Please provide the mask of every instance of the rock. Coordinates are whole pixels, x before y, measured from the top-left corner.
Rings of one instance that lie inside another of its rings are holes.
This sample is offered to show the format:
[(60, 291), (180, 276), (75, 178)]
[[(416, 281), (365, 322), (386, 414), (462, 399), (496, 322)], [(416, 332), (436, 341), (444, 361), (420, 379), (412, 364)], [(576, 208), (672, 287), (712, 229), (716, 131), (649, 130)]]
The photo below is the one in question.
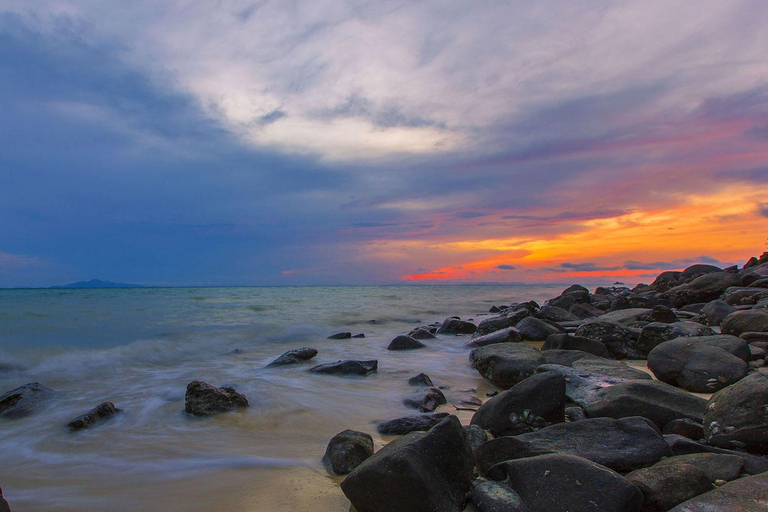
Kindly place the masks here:
[(758, 342), (767, 344), (760, 347), (764, 349), (768, 348), (768, 332), (742, 332), (739, 336), (739, 338), (743, 339), (751, 344)]
[(687, 283), (674, 287), (663, 293), (659, 297), (663, 299), (669, 300), (673, 307), (678, 308), (687, 304), (702, 302), (708, 302), (719, 298), (724, 291), (729, 287), (738, 285), (739, 281), (739, 274), (722, 272), (714, 272), (702, 275)]
[(186, 388), (185, 403), (185, 409), (186, 413), (198, 416), (209, 416), (239, 408), (243, 408), (249, 405), (247, 398), (243, 395), (238, 393), (231, 387), (225, 387), (217, 388), (207, 383), (199, 381), (191, 381)]
[(723, 319), (736, 310), (736, 308), (722, 300), (716, 299), (708, 303), (702, 308), (701, 313), (705, 315), (707, 324), (711, 326), (718, 326), (722, 324)]
[(491, 313), (498, 313), (502, 311), (500, 308), (494, 305), (494, 306), (491, 307), (488, 312)]
[(665, 323), (650, 323), (643, 327), (642, 331), (635, 345), (642, 355), (646, 356), (650, 351), (663, 342), (677, 338), (703, 336), (712, 335), (716, 334), (712, 329), (699, 323), (684, 321), (685, 322)]
[(304, 347), (298, 349), (287, 351), (266, 366), (268, 368), (301, 363), (309, 360), (315, 357), (319, 353), (316, 349), (308, 347)]
[(728, 315), (721, 324), (721, 332), (724, 334), (731, 334), (737, 336), (746, 332), (768, 332), (768, 310), (762, 309), (753, 309), (749, 310), (736, 311)]
[(579, 350), (568, 350), (552, 349), (541, 352), (545, 360), (545, 364), (553, 364), (567, 366), (569, 367), (576, 361), (593, 355)]
[(327, 337), (329, 338), (326, 339), (351, 339), (353, 335), (349, 332), (340, 332)]
[[(648, 367), (659, 380), (693, 392), (705, 393), (719, 390), (740, 380), (746, 376), (749, 367), (747, 362), (719, 346), (705, 342), (707, 337), (697, 337), (693, 338), (679, 338), (661, 343), (648, 354)], [(746, 342), (733, 337), (743, 345), (745, 351), (749, 351)]]
[(460, 512), (463, 508), (465, 497), (470, 489), (474, 464), (471, 449), (463, 428), (456, 416), (449, 416), (425, 433), (414, 432), (391, 442), (354, 469), (341, 484), (342, 490), (358, 512)]
[(415, 395), (407, 398), (403, 400), (403, 404), (409, 407), (418, 409), (421, 412), (434, 412), (439, 406), (447, 403), (446, 398), (440, 389), (434, 387), (424, 388), (424, 389)]
[(744, 462), (742, 457), (728, 454), (702, 453), (682, 455), (666, 458), (656, 464), (654, 467), (673, 467), (692, 466), (698, 468), (704, 472), (710, 482), (715, 482), (716, 480), (731, 481), (739, 477), (744, 471)]
[(504, 483), (491, 481), (481, 478), (477, 478), (473, 483), (470, 499), (477, 508), (479, 512), (530, 512), (520, 496)]
[(409, 333), (410, 337), (417, 340), (432, 339), (436, 339), (436, 336), (426, 329), (422, 328), (417, 328)]
[(736, 383), (718, 392), (710, 398), (704, 419), (705, 439), (713, 445), (723, 448), (740, 449), (763, 454), (768, 453), (768, 373), (761, 369)]
[(720, 448), (700, 443), (679, 435), (664, 435), (665, 440), (675, 456), (681, 455), (694, 454), (709, 453), (731, 455), (740, 457), (744, 466), (744, 471), (748, 474), (759, 474), (768, 471), (768, 458), (737, 451)]
[(557, 373), (563, 376), (566, 381), (566, 395), (568, 399), (581, 406), (595, 399), (604, 388), (627, 382), (625, 378), (607, 376), (584, 370), (580, 370), (565, 366), (553, 364), (546, 364), (538, 367), (537, 372)]
[(642, 321), (653, 314), (653, 310), (648, 308), (628, 308), (625, 309), (609, 312), (600, 317), (601, 321), (616, 323), (626, 326)]
[(426, 347), (425, 344), (409, 336), (401, 335), (396, 337), (392, 340), (386, 350), (407, 350), (418, 349)]
[(589, 304), (585, 303), (583, 304), (575, 303), (569, 307), (568, 311), (577, 318), (581, 319), (585, 319), (597, 317), (603, 314), (605, 312)]
[(481, 445), (474, 454), (480, 471), (485, 474), (495, 465), (504, 461), (536, 456), (551, 453), (561, 453), (579, 456), (618, 471), (628, 471), (652, 465), (663, 457), (671, 455), (671, 450), (660, 433), (647, 419), (639, 417), (629, 417), (620, 419), (601, 418), (555, 424), (537, 431), (511, 437), (498, 437)]
[(668, 512), (764, 512), (768, 510), (768, 474), (762, 474), (736, 480), (691, 499), (673, 508)]
[(684, 418), (701, 421), (707, 404), (705, 400), (669, 385), (658, 381), (646, 380), (632, 380), (598, 390), (587, 400), (579, 404), (583, 407), (590, 418), (601, 417), (620, 418), (632, 416), (641, 416), (649, 419), (660, 428), (675, 419)]
[(509, 342), (514, 343), (522, 341), (521, 333), (515, 327), (509, 327), (504, 329), (498, 330), (488, 334), (474, 338), (465, 344), (466, 347), (474, 348), (499, 343)]
[(571, 422), (581, 421), (588, 419), (584, 411), (581, 407), (576, 406), (572, 406), (565, 409), (565, 415), (567, 419)]
[(482, 320), (477, 326), (474, 336), (481, 336), (511, 327), (514, 325), (508, 317), (504, 316), (495, 316)]
[(468, 321), (463, 321), (457, 318), (448, 318), (443, 323), (436, 333), (441, 334), (471, 334), (475, 332), (478, 326)]
[(32, 382), (7, 392), (0, 397), (0, 417), (11, 418), (20, 418), (31, 414), (57, 393), (54, 390), (46, 387), (36, 382)]
[(680, 284), (680, 279), (682, 276), (682, 272), (676, 271), (666, 271), (659, 274), (650, 286), (658, 292), (664, 292)]
[(644, 500), (642, 512), (665, 512), (677, 505), (689, 499), (704, 493), (714, 488), (713, 483), (701, 468), (686, 464), (660, 464), (647, 468), (639, 469), (628, 474), (625, 479), (640, 489), (643, 494)]
[(657, 305), (653, 307), (651, 314), (648, 316), (648, 320), (652, 322), (669, 323), (673, 323), (678, 321), (678, 319), (674, 312), (669, 308), (665, 306), (661, 305)]
[(473, 349), (469, 357), (470, 361), (480, 374), (497, 386), (503, 389), (509, 388), (534, 374), (537, 367), (544, 363), (544, 358), (539, 350), (528, 345), (516, 343), (501, 343)]
[(644, 371), (634, 368), (622, 362), (616, 361), (595, 356), (587, 356), (574, 361), (571, 365), (572, 369), (583, 370), (610, 377), (617, 377), (629, 380), (652, 380), (652, 377)]
[(565, 295), (572, 294), (582, 295), (585, 293), (589, 293), (588, 289), (582, 285), (576, 284), (571, 285), (562, 292), (561, 295)]
[(754, 305), (760, 300), (768, 297), (768, 289), (751, 286), (752, 287), (732, 287), (727, 289), (723, 294), (721, 298), (727, 303), (734, 306), (745, 305)]
[(430, 377), (423, 373), (421, 373), (413, 377), (408, 380), (409, 385), (414, 386), (420, 386), (433, 387), (434, 385)]
[(467, 436), (469, 442), (473, 452), (482, 444), (489, 440), (487, 432), (483, 428), (478, 425), (468, 425), (463, 427)]
[(448, 413), (437, 413), (433, 414), (426, 414), (415, 416), (411, 416), (394, 419), (379, 423), (376, 431), (383, 435), (403, 435), (417, 431), (427, 431), (448, 416)]
[(117, 409), (112, 402), (103, 402), (85, 414), (78, 417), (67, 424), (73, 430), (79, 430), (89, 428), (95, 424), (105, 420), (123, 411), (121, 409)]
[(502, 462), (494, 467), (491, 476), (494, 480), (502, 480), (506, 475), (508, 485), (519, 495), (532, 512), (637, 512), (642, 504), (643, 497), (640, 491), (616, 472), (586, 459), (572, 455), (560, 454), (550, 454), (534, 457)]
[(362, 463), (365, 460), (374, 454), (374, 445), (372, 437), (367, 433), (351, 430), (346, 430), (332, 437), (327, 447), (324, 457), (324, 461), (329, 464), (333, 472), (340, 475), (347, 474)]
[(600, 320), (589, 321), (581, 326), (576, 330), (575, 335), (596, 340), (605, 345), (610, 356), (617, 359), (629, 358), (630, 359), (642, 359), (642, 354), (638, 351), (634, 345), (634, 341), (638, 338), (639, 334), (620, 324), (598, 319)]
[(748, 347), (751, 356), (750, 359), (752, 361), (763, 359), (764, 360), (767, 354), (765, 349), (759, 347), (755, 345), (750, 344)]
[(569, 350), (578, 350), (602, 357), (608, 356), (608, 351), (605, 345), (599, 341), (584, 337), (576, 336), (565, 334), (553, 334), (548, 337), (540, 350), (545, 351), (554, 349)]
[(555, 322), (563, 322), (577, 320), (578, 318), (565, 309), (552, 305), (544, 305), (537, 314), (538, 318)]
[(310, 368), (308, 371), (315, 373), (337, 375), (359, 375), (364, 376), (376, 371), (378, 366), (378, 360), (368, 360), (364, 361), (350, 360), (341, 360), (336, 362), (323, 364)]
[(11, 512), (10, 506), (3, 496), (2, 488), (0, 488), (0, 512)]
[(690, 419), (681, 418), (672, 421), (664, 426), (661, 432), (666, 435), (671, 434), (680, 435), (696, 441), (700, 440), (704, 438), (703, 427), (701, 423)]
[(543, 320), (530, 316), (528, 316), (517, 323), (515, 327), (520, 332), (522, 339), (530, 341), (545, 341), (549, 335), (565, 332), (561, 328)]
[(352, 336), (352, 338), (361, 339), (365, 338), (366, 337), (364, 333), (360, 333)]
[(484, 403), (475, 413), (471, 421), (471, 425), (478, 425), (491, 432), (494, 436), (515, 435), (531, 430), (532, 426), (523, 420), (532, 417), (540, 418), (547, 424), (564, 422), (565, 391), (566, 385), (564, 376), (553, 373), (542, 373), (529, 377)]

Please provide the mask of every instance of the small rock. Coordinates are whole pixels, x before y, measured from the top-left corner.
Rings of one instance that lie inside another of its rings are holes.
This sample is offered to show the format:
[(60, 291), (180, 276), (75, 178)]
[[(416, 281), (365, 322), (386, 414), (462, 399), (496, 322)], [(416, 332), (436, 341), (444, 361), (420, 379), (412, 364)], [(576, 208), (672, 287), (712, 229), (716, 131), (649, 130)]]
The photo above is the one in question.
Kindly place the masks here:
[(731, 455), (741, 458), (746, 473), (751, 475), (763, 473), (768, 471), (768, 458), (750, 454), (743, 452), (731, 450), (700, 443), (682, 436), (681, 435), (663, 435), (674, 456), (707, 453)]
[(368, 458), (374, 454), (374, 445), (372, 437), (367, 433), (351, 430), (346, 430), (332, 437), (325, 452), (324, 460), (330, 465), (333, 472), (340, 475), (347, 474)]
[(577, 350), (602, 357), (608, 356), (608, 351), (605, 345), (599, 341), (588, 338), (566, 334), (554, 334), (548, 337), (540, 350), (544, 351), (556, 349), (563, 350)]
[(469, 342), (465, 343), (465, 347), (473, 348), (485, 346), (498, 343), (513, 342), (511, 343), (520, 342), (522, 338), (520, 333), (515, 327), (509, 327), (478, 337), (474, 337)]
[(0, 397), (0, 417), (11, 418), (20, 418), (31, 414), (45, 402), (53, 397), (57, 393), (52, 389), (48, 388), (36, 382), (32, 382), (7, 392)]
[(340, 332), (329, 336), (328, 337), (327, 339), (351, 339), (353, 335), (349, 332)]
[(11, 512), (11, 510), (10, 506), (3, 496), (2, 488), (0, 488), (0, 512)]
[(738, 336), (746, 332), (768, 332), (768, 309), (752, 309), (736, 311), (728, 315), (723, 321), (721, 325), (721, 332), (724, 334), (730, 334)]
[(297, 349), (288, 351), (283, 354), (266, 366), (268, 368), (301, 363), (309, 360), (315, 357), (318, 353), (317, 349), (307, 347)]
[(424, 328), (417, 328), (410, 332), (409, 335), (412, 338), (418, 340), (430, 339), (434, 339), (437, 337), (433, 333), (428, 330)]
[(373, 372), (377, 371), (378, 364), (378, 360), (368, 360), (364, 361), (352, 360), (341, 360), (336, 362), (323, 364), (310, 368), (308, 371), (315, 373), (335, 375), (358, 375), (365, 376)]
[(480, 512), (530, 512), (520, 496), (504, 483), (487, 480), (483, 478), (478, 478), (473, 483), (472, 491), (470, 493), (470, 499)]
[(359, 333), (352, 336), (352, 338), (361, 339), (366, 337), (367, 336), (363, 333)]
[(245, 395), (240, 394), (230, 387), (217, 388), (201, 381), (193, 381), (187, 385), (185, 400), (185, 409), (186, 413), (198, 416), (208, 416), (249, 406), (248, 401)]
[(383, 435), (403, 435), (417, 431), (427, 431), (448, 416), (448, 413), (436, 413), (432, 414), (427, 414), (398, 418), (379, 423), (376, 431)]
[(596, 340), (605, 345), (611, 357), (618, 359), (628, 358), (631, 359), (643, 359), (642, 355), (637, 349), (634, 344), (639, 335), (630, 328), (615, 322), (608, 321), (600, 319), (589, 321), (578, 328), (575, 333), (576, 336), (584, 337)]
[(67, 424), (73, 430), (79, 430), (89, 428), (95, 424), (109, 418), (122, 411), (121, 409), (117, 409), (112, 402), (103, 402), (85, 414), (78, 417)]
[(484, 429), (478, 425), (468, 425), (463, 427), (464, 428), (471, 447), (473, 451), (477, 449), (480, 445), (489, 440), (488, 435)]
[(403, 404), (409, 407), (418, 409), (421, 412), (434, 412), (439, 406), (447, 403), (446, 398), (440, 389), (433, 387), (425, 388), (417, 394), (403, 400)]
[(433, 387), (434, 385), (431, 379), (426, 373), (421, 373), (413, 377), (408, 380), (409, 385), (414, 386), (420, 386)]
[(707, 324), (711, 326), (719, 326), (726, 317), (737, 309), (721, 299), (716, 299), (708, 303), (702, 308), (701, 312), (706, 318)]
[(530, 316), (523, 319), (514, 326), (519, 332), (523, 339), (529, 341), (542, 341), (546, 340), (548, 336), (565, 332), (562, 328), (544, 320), (543, 320)]
[(427, 346), (419, 341), (409, 336), (401, 335), (396, 337), (392, 340), (386, 350), (410, 350), (424, 348)]
[(437, 332), (439, 334), (472, 334), (477, 330), (477, 326), (471, 322), (463, 321), (457, 318), (453, 317), (445, 320)]
[(695, 441), (697, 441), (704, 438), (703, 425), (699, 422), (684, 418), (674, 420), (663, 427), (662, 433), (666, 435), (671, 434), (680, 435)]
[(664, 323), (655, 322), (645, 325), (635, 345), (642, 355), (645, 356), (658, 345), (666, 341), (678, 338), (707, 336), (717, 334), (710, 328), (699, 323), (684, 321), (686, 322)]
[(686, 464), (658, 464), (649, 468), (640, 469), (627, 474), (626, 479), (640, 489), (644, 497), (642, 512), (666, 512), (675, 506), (687, 500), (713, 489), (714, 485), (705, 472), (701, 468)]

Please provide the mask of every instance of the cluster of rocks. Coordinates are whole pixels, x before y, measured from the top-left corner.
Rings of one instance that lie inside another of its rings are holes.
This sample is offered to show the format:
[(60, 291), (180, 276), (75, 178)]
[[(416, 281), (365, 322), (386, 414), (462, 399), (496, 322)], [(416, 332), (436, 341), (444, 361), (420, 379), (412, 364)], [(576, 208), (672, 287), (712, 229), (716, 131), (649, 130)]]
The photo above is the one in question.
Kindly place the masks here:
[[(664, 272), (650, 285), (588, 289), (576, 284), (543, 305), (528, 302), (490, 308), (493, 315), (476, 324), (452, 316), (428, 334), (468, 336), (469, 364), (501, 391), (481, 404), (466, 427), (455, 416), (426, 407), (427, 413), (378, 424), (380, 434), (402, 435), (374, 453), (371, 435), (346, 430), (332, 440), (325, 455), (333, 472), (347, 475), (340, 487), (358, 512), (420, 511), (462, 511), (470, 500), (479, 512), (552, 512), (563, 511), (638, 512), (768, 511), (768, 368), (764, 368), (768, 343), (768, 253), (759, 258), (752, 258), (742, 269), (695, 265), (681, 272)], [(394, 340), (389, 349), (423, 348), (413, 331)], [(621, 359), (646, 360), (649, 373), (625, 364)], [(412, 380), (431, 390), (432, 382), (422, 374)], [(714, 393), (708, 400), (693, 393)]]

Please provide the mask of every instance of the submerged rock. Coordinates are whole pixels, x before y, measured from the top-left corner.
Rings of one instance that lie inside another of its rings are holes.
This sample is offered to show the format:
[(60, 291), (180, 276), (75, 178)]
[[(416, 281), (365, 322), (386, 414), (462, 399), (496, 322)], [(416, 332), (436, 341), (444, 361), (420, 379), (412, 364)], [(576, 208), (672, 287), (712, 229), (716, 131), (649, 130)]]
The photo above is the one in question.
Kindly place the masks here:
[(301, 363), (309, 360), (315, 357), (319, 353), (316, 349), (308, 347), (304, 347), (298, 349), (287, 351), (266, 366), (268, 368)]
[(57, 393), (52, 389), (48, 388), (37, 382), (32, 382), (7, 392), (0, 397), (0, 417), (11, 418), (19, 418), (31, 414), (42, 405), (46, 401), (52, 398)]
[(424, 328), (418, 328), (411, 331), (408, 335), (412, 338), (418, 340), (430, 339), (434, 339), (437, 337), (433, 333), (428, 330)]
[(3, 496), (2, 488), (0, 488), (0, 512), (11, 512), (10, 506)]
[(434, 412), (439, 406), (448, 403), (445, 396), (440, 389), (434, 387), (424, 388), (424, 389), (416, 394), (403, 400), (403, 404), (409, 407), (418, 409), (421, 412)]
[(249, 405), (247, 398), (230, 387), (225, 387), (217, 388), (207, 383), (199, 381), (193, 381), (187, 385), (185, 400), (185, 409), (186, 413), (198, 416), (209, 416), (239, 408), (243, 408)]
[(350, 332), (341, 332), (328, 336), (327, 340), (328, 339), (351, 339), (352, 337), (352, 333)]
[(374, 451), (374, 445), (372, 437), (367, 433), (351, 430), (346, 430), (332, 437), (327, 447), (324, 457), (324, 461), (329, 464), (333, 472), (340, 475), (347, 474), (369, 457), (373, 455)]
[(85, 414), (78, 417), (67, 424), (73, 430), (79, 430), (89, 428), (95, 424), (110, 418), (116, 414), (122, 412), (122, 410), (115, 407), (112, 402), (103, 402)]
[(413, 377), (408, 380), (409, 385), (414, 386), (422, 386), (433, 387), (434, 385), (431, 379), (426, 373), (421, 373)]
[(314, 373), (336, 375), (358, 375), (365, 376), (373, 372), (377, 371), (378, 364), (378, 360), (367, 360), (363, 361), (353, 360), (341, 360), (335, 362), (318, 365), (309, 369), (308, 371)]
[(382, 422), (377, 425), (377, 432), (383, 435), (403, 435), (417, 431), (427, 431), (444, 419), (448, 417), (448, 413), (435, 413), (433, 414), (427, 414), (398, 418)]
[(474, 349), (470, 354), (470, 361), (481, 375), (500, 388), (507, 389), (534, 374), (537, 367), (545, 362), (544, 358), (540, 351), (528, 345), (517, 343), (500, 343)]

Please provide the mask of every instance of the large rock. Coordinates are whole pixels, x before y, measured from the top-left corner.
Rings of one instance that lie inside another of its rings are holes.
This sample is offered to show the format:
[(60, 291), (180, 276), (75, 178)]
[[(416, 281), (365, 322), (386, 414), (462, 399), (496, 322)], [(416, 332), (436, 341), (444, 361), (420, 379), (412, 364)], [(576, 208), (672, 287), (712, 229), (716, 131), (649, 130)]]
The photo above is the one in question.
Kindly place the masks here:
[(768, 473), (743, 478), (729, 483), (691, 499), (673, 508), (668, 512), (768, 512)]
[(481, 472), (488, 472), (491, 467), (503, 461), (523, 458), (552, 453), (563, 453), (579, 456), (618, 471), (628, 471), (652, 465), (663, 457), (671, 455), (670, 449), (659, 431), (647, 419), (639, 417), (630, 417), (621, 419), (600, 418), (556, 424), (537, 431), (512, 437), (499, 437), (483, 444), (475, 452), (477, 464)]
[(520, 333), (523, 339), (529, 341), (545, 341), (549, 335), (563, 333), (563, 329), (549, 322), (530, 316), (528, 316), (517, 323), (515, 327)]
[(507, 389), (527, 378), (534, 374), (538, 366), (544, 364), (544, 358), (539, 350), (528, 345), (517, 343), (501, 343), (473, 349), (469, 357), (470, 361), (481, 375), (500, 388)]
[(434, 414), (425, 414), (398, 418), (382, 422), (377, 425), (377, 432), (383, 435), (404, 435), (411, 432), (422, 431), (428, 431), (448, 416), (448, 413), (436, 413)]
[[(648, 367), (659, 380), (695, 392), (704, 393), (717, 391), (740, 380), (746, 376), (749, 366), (746, 361), (714, 343), (707, 343), (707, 337), (693, 337), (691, 338), (680, 338), (664, 342), (653, 349), (648, 356)], [(727, 336), (742, 345), (749, 359), (749, 351), (747, 343), (735, 337)], [(712, 336), (712, 338), (721, 339), (725, 336)]]
[(477, 337), (481, 336), (511, 327), (514, 325), (508, 317), (504, 316), (495, 316), (483, 320), (478, 324), (474, 335)]
[(564, 421), (565, 397), (566, 382), (564, 376), (554, 373), (541, 373), (528, 378), (487, 401), (476, 411), (471, 421), (471, 425), (478, 425), (491, 432), (494, 436), (513, 435), (528, 431), (532, 428), (524, 419), (532, 416), (543, 419), (545, 423), (558, 423)]
[(599, 356), (604, 357), (608, 355), (608, 351), (605, 345), (599, 341), (589, 338), (564, 334), (555, 334), (549, 336), (544, 343), (541, 349), (543, 351), (556, 349), (565, 350), (578, 350)]
[(324, 457), (324, 461), (329, 464), (333, 472), (340, 475), (347, 474), (362, 463), (365, 460), (374, 454), (374, 445), (372, 437), (367, 433), (351, 430), (346, 430), (332, 437), (327, 447)]
[(468, 321), (463, 321), (455, 317), (451, 317), (446, 319), (438, 330), (438, 334), (471, 334), (475, 332), (478, 326)]
[(709, 401), (704, 420), (705, 439), (713, 445), (724, 448), (739, 449), (746, 449), (751, 452), (768, 453), (768, 371), (760, 370), (713, 395)]
[(509, 487), (506, 483), (487, 480), (482, 478), (477, 478), (473, 483), (470, 499), (479, 512), (530, 512), (520, 496)]
[(642, 355), (636, 348), (634, 344), (640, 333), (618, 323), (597, 319), (599, 320), (589, 321), (582, 325), (576, 330), (575, 335), (593, 339), (598, 341), (605, 345), (610, 356), (617, 359), (642, 359)]
[(729, 334), (737, 336), (747, 332), (768, 332), (768, 309), (752, 309), (748, 310), (736, 311), (728, 315), (721, 323), (721, 332), (724, 334)]
[(218, 388), (204, 382), (198, 381), (192, 381), (187, 386), (185, 398), (185, 409), (186, 413), (198, 416), (208, 416), (249, 406), (247, 398), (230, 387), (224, 387)]
[(429, 387), (427, 388), (423, 388), (413, 395), (403, 400), (403, 404), (409, 407), (417, 409), (421, 412), (434, 412), (439, 406), (448, 403), (446, 398), (440, 389), (433, 387)]
[(555, 322), (564, 322), (578, 320), (578, 318), (565, 309), (554, 305), (544, 305), (537, 314), (539, 318)]
[(743, 305), (754, 305), (760, 300), (768, 297), (768, 289), (751, 286), (749, 287), (733, 287), (729, 288), (723, 293), (722, 298), (728, 304), (736, 306)]
[(418, 340), (431, 339), (435, 339), (436, 337), (431, 331), (423, 327), (419, 327), (411, 331), (408, 335), (412, 338)]
[(605, 312), (597, 308), (590, 304), (585, 303), (583, 304), (576, 303), (571, 305), (568, 311), (575, 316), (580, 319), (585, 319), (598, 317)]
[(719, 299), (717, 299), (707, 303), (702, 309), (701, 312), (706, 318), (706, 323), (711, 326), (719, 326), (728, 315), (737, 309), (724, 301)]
[(674, 456), (694, 454), (717, 454), (730, 455), (738, 457), (742, 460), (743, 466), (746, 473), (751, 475), (758, 474), (768, 471), (768, 458), (743, 452), (721, 448), (697, 442), (680, 435), (664, 435), (665, 440), (670, 447)]
[(89, 428), (95, 424), (96, 424), (112, 417), (116, 414), (122, 412), (122, 410), (115, 407), (112, 402), (103, 402), (85, 414), (82, 415), (69, 422), (68, 425), (72, 430), (79, 430)]
[(508, 327), (482, 336), (476, 337), (465, 343), (465, 347), (475, 348), (498, 343), (511, 342), (513, 343), (522, 341), (521, 333), (514, 327)]
[(660, 295), (660, 298), (668, 300), (675, 308), (679, 308), (687, 304), (703, 302), (705, 303), (719, 298), (726, 289), (739, 284), (739, 275), (735, 273), (725, 272), (713, 272), (701, 276), (689, 282), (670, 289)]
[(583, 458), (565, 454), (551, 454), (503, 462), (494, 467), (491, 476), (495, 480), (507, 479), (507, 483), (522, 499), (531, 512), (637, 512), (642, 504), (643, 496), (639, 489), (612, 470)]
[(601, 321), (611, 322), (626, 325), (634, 324), (640, 321), (643, 321), (653, 313), (653, 310), (649, 308), (627, 308), (606, 313), (600, 317)]
[(378, 360), (367, 360), (363, 361), (353, 360), (343, 360), (332, 363), (326, 363), (313, 367), (308, 370), (313, 373), (336, 375), (357, 375), (364, 376), (376, 371), (378, 366)]
[(689, 499), (711, 490), (714, 486), (703, 469), (695, 466), (682, 464), (676, 465), (667, 465), (659, 464), (652, 467), (633, 471), (626, 476), (627, 480), (641, 490), (645, 499), (641, 512), (666, 512), (671, 508)]
[(464, 507), (465, 496), (470, 489), (474, 464), (473, 456), (464, 430), (456, 416), (450, 416), (425, 433), (414, 432), (393, 441), (356, 467), (341, 484), (342, 490), (358, 512), (460, 512)]
[[(2, 488), (0, 488), (0, 512), (11, 512), (10, 506), (3, 496)], [(523, 512), (524, 509), (520, 511)]]
[(317, 349), (307, 347), (291, 350), (284, 353), (266, 366), (268, 368), (301, 363), (309, 360), (315, 357), (318, 353)]
[(698, 421), (702, 420), (707, 403), (705, 400), (667, 384), (658, 381), (644, 380), (632, 380), (598, 390), (584, 402), (580, 404), (590, 418), (601, 417), (621, 418), (632, 416), (641, 416), (649, 419), (660, 428), (672, 421), (679, 418), (686, 418)]
[(409, 350), (418, 349), (426, 347), (426, 345), (418, 340), (406, 335), (399, 335), (392, 340), (388, 346), (386, 350)]
[(711, 453), (692, 453), (694, 454), (680, 455), (665, 458), (653, 466), (655, 468), (661, 467), (682, 468), (689, 466), (697, 468), (703, 471), (711, 483), (717, 480), (732, 481), (739, 477), (744, 471), (744, 461), (742, 457), (736, 455)]
[(645, 356), (658, 345), (666, 341), (671, 340), (676, 338), (714, 335), (715, 333), (711, 328), (698, 323), (685, 321), (685, 322), (666, 323), (656, 322), (645, 325), (635, 345), (638, 350)]
[(626, 378), (608, 376), (584, 370), (577, 369), (557, 364), (546, 364), (538, 367), (537, 372), (557, 373), (565, 378), (566, 382), (566, 395), (568, 399), (581, 406), (592, 401), (596, 400), (602, 390), (608, 387), (623, 383), (628, 382)]
[(56, 391), (40, 384), (36, 382), (32, 382), (7, 392), (0, 397), (0, 417), (11, 418), (18, 418), (26, 416), (32, 413), (55, 395)]
[(595, 356), (587, 356), (574, 361), (571, 365), (574, 369), (587, 371), (606, 376), (623, 378), (629, 380), (652, 380), (652, 377), (644, 371), (634, 368), (625, 363)]

